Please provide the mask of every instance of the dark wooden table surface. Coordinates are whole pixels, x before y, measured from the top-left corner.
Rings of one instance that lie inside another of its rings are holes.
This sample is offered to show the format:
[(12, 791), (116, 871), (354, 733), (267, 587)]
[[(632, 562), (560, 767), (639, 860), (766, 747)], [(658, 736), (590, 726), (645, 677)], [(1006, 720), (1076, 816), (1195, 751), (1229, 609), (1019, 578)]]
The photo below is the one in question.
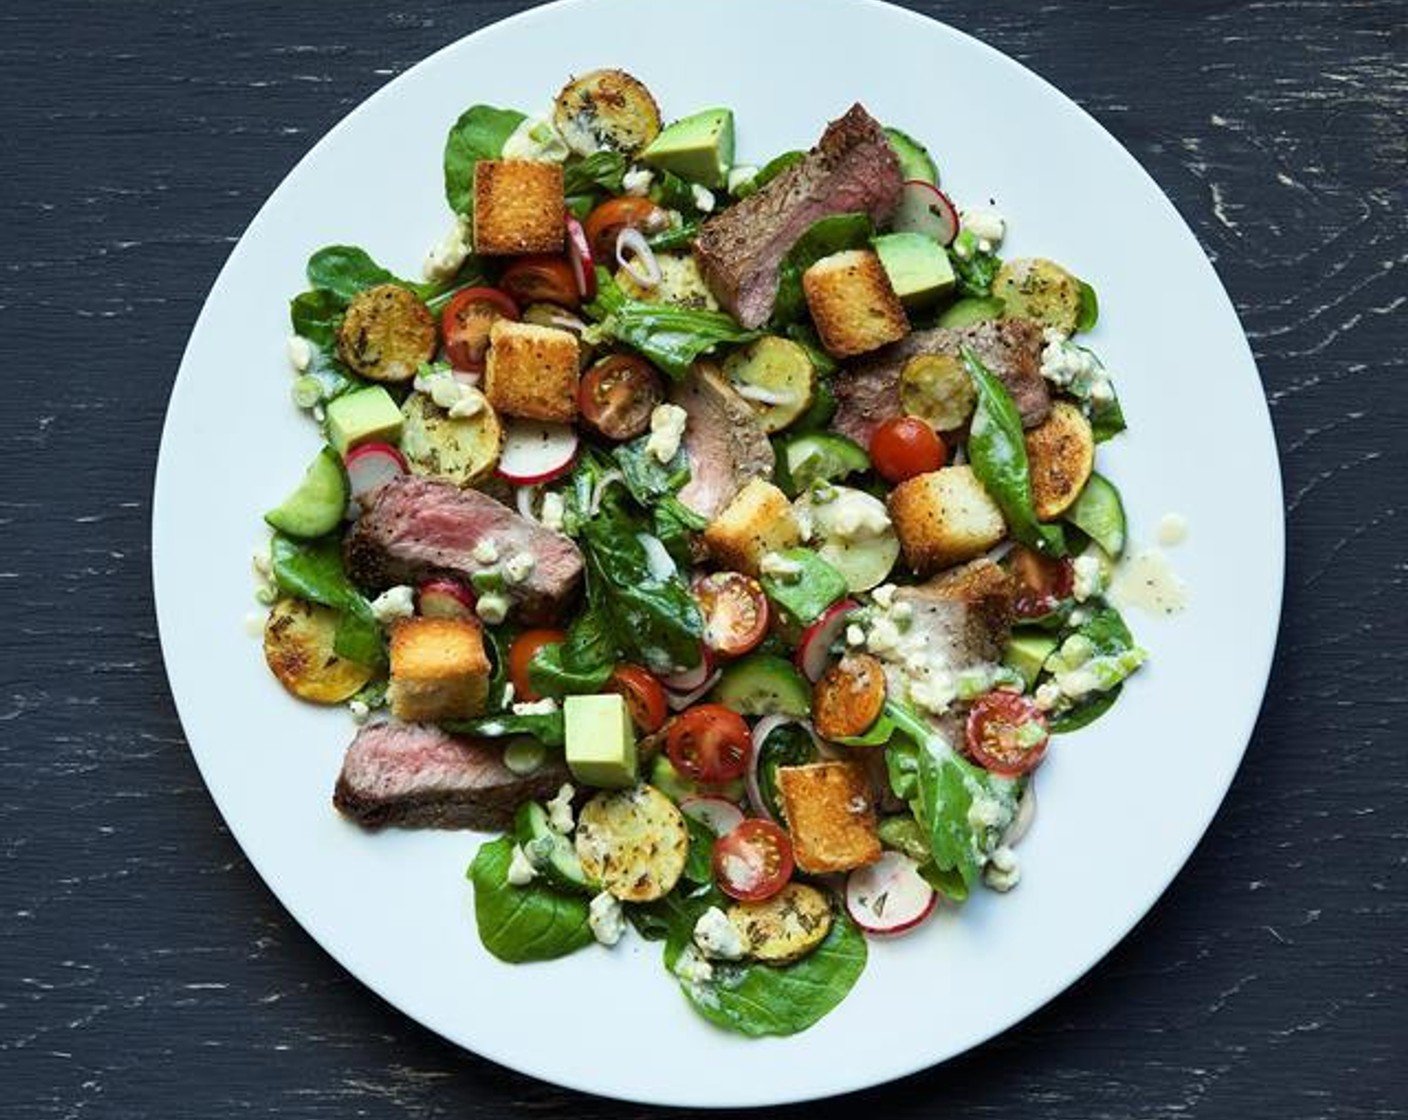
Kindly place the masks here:
[[(222, 262), (257, 207), (314, 140), (367, 95), (441, 45), (528, 5), (501, 0), (314, 3), (154, 0), (115, 3), (9, 0), (0, 11), (0, 367), (4, 383), (0, 574), (0, 1115), (17, 1118), (310, 1116), (321, 1117), (638, 1116), (651, 1111), (578, 1096), (518, 1076), (446, 1045), (364, 991), (275, 904), (224, 829), (188, 755), (164, 679), (149, 590), (150, 490), (163, 410), (187, 333)], [(1390, 0), (1199, 0), (1195, 2), (954, 0), (912, 4), (980, 36), (1050, 78), (1102, 121), (1149, 169), (1199, 236), (1235, 300), (1259, 362), (1282, 453), (1291, 546), (1280, 651), (1256, 736), (1230, 796), (1198, 851), (1154, 912), (1085, 981), (1002, 1038), (941, 1068), (804, 1114), (1057, 1118), (1375, 1118), (1408, 1114), (1404, 861), (1408, 848), (1408, 533), (1404, 179), (1408, 174), (1408, 5)], [(1219, 453), (1236, 470), (1236, 448), (1201, 448), (1190, 431), (1190, 454)]]

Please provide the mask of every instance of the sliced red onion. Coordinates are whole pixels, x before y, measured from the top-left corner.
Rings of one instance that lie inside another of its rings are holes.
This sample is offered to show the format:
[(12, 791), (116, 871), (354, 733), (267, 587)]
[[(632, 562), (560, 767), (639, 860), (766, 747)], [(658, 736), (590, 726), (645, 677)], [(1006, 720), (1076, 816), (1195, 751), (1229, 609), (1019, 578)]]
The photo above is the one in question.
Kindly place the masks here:
[(663, 582), (675, 574), (677, 567), (674, 560), (659, 539), (648, 533), (638, 534), (638, 539), (646, 555), (647, 567), (650, 574), (655, 580)]
[(694, 667), (662, 678), (662, 683), (667, 690), (678, 692), (690, 692), (696, 689), (708, 678), (714, 669), (713, 659), (708, 649), (701, 642), (700, 649), (700, 658)]
[(594, 516), (599, 510), (602, 498), (608, 486), (615, 482), (620, 481), (625, 477), (619, 470), (610, 470), (605, 472), (598, 478), (588, 501), (587, 516)]
[(537, 523), (539, 519), (534, 512), (534, 506), (540, 489), (539, 485), (523, 485), (515, 488), (515, 504), (520, 515), (527, 520)]
[(1027, 833), (1034, 822), (1036, 816), (1037, 804), (1034, 781), (1029, 779), (1017, 806), (1014, 818), (1002, 836), (1000, 844), (1009, 847), (1015, 846)]
[(781, 714), (771, 714), (760, 719), (752, 730), (752, 749), (747, 770), (744, 779), (750, 805), (755, 814), (778, 823), (762, 795), (759, 777), (759, 765), (763, 745), (772, 733), (782, 726), (795, 724), (807, 731), (819, 753), (826, 757), (826, 746), (809, 722)]
[(688, 692), (677, 692), (666, 689), (666, 695), (667, 703), (672, 711), (681, 711), (691, 706), (703, 697), (714, 685), (722, 675), (722, 669), (717, 669), (710, 673), (699, 687)]
[(615, 255), (618, 263), (641, 287), (649, 289), (658, 285), (662, 278), (661, 268), (643, 232), (631, 227), (624, 227), (618, 235)]

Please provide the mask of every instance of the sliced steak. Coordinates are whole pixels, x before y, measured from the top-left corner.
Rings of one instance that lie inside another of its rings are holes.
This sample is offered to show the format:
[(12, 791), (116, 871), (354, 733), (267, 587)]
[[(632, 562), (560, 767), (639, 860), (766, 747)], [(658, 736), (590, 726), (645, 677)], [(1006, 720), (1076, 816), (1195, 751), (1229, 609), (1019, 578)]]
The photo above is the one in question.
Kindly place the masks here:
[(784, 255), (814, 222), (831, 215), (865, 211), (879, 224), (892, 216), (903, 186), (898, 161), (881, 126), (857, 103), (845, 115), (829, 124), (819, 142), (807, 156), (747, 198), (705, 222), (694, 244), (694, 253), (708, 285), (720, 304), (748, 328), (759, 327), (770, 318), (777, 294), (779, 266)]
[(832, 380), (838, 406), (830, 427), (867, 447), (876, 426), (900, 414), (898, 389), (900, 377), (908, 361), (919, 355), (947, 355), (958, 357), (961, 345), (969, 345), (1012, 396), (1027, 429), (1042, 423), (1050, 411), (1050, 393), (1041, 372), (1041, 356), (1044, 345), (1041, 325), (1025, 318), (985, 322), (962, 328), (937, 328), (916, 332), (851, 364)]
[(701, 362), (671, 392), (671, 401), (686, 410), (688, 418), (683, 440), (692, 477), (677, 496), (686, 506), (705, 517), (713, 518), (750, 479), (770, 476), (774, 465), (774, 450), (751, 406), (732, 387), (716, 368)]
[[(465, 580), (477, 573), (491, 570), (514, 554), (528, 553), (534, 565), (521, 583), (508, 583), (507, 589), (529, 619), (553, 616), (579, 584), (583, 565), (582, 556), (572, 539), (529, 521), (487, 495), (442, 481), (408, 475), (395, 478), (378, 489), (346, 538), (344, 550), (348, 574), (362, 589), (372, 592), (438, 575), (449, 575)], [(488, 562), (475, 557), (476, 545), (491, 541), (498, 559)]]
[(549, 797), (569, 778), (563, 764), (552, 760), (530, 775), (519, 776), (504, 766), (501, 748), (476, 739), (453, 735), (432, 725), (403, 723), (394, 720), (363, 726), (349, 747), (334, 791), (333, 804), (339, 811), (369, 830), (383, 827), (500, 830), (510, 827), (516, 808), (527, 800)]

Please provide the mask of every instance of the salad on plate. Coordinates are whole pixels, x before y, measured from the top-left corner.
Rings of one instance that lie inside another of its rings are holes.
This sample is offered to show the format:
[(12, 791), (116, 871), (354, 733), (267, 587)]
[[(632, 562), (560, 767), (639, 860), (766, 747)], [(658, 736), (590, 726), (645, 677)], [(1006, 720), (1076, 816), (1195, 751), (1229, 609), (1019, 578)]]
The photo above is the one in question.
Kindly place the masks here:
[(265, 660), (280, 684), (300, 700), (347, 707), (358, 726), (334, 786), (335, 807), (358, 827), (492, 830), (467, 867), (479, 937), (495, 958), (520, 963), (613, 947), (626, 935), (661, 942), (664, 967), (704, 1018), (745, 1035), (793, 1034), (837, 1006), (864, 970), (868, 938), (906, 933), (982, 888), (1011, 891), (1021, 878), (1015, 846), (1034, 821), (1036, 770), (1061, 739), (1108, 711), (1146, 656), (1103, 591), (1126, 542), (1121, 494), (1095, 467), (1097, 447), (1126, 426), (1109, 374), (1078, 337), (1097, 321), (1094, 289), (1050, 259), (1001, 257), (1007, 222), (990, 204), (959, 209), (940, 188), (937, 163), (922, 144), (855, 105), (827, 125), (816, 145), (749, 166), (736, 161), (733, 112), (708, 107), (666, 125), (648, 88), (619, 69), (574, 77), (542, 116), (475, 104), (452, 125), (444, 148), (444, 188), (454, 219), (416, 281), (396, 276), (355, 246), (323, 247), (308, 260), (308, 289), (292, 299), (293, 399), (313, 420), (323, 445), (292, 492), (265, 516), (272, 538), (259, 557)]

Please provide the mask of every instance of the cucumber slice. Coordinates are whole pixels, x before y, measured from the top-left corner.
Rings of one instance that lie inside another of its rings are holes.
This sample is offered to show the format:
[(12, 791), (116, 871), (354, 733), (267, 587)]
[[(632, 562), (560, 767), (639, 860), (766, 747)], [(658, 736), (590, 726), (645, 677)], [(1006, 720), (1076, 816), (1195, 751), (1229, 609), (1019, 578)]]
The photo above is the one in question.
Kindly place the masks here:
[(349, 493), (348, 485), (340, 458), (330, 447), (324, 447), (310, 465), (302, 481), (295, 491), (276, 508), (266, 513), (265, 520), (272, 527), (291, 536), (302, 538), (314, 538), (328, 533), (340, 524), (346, 511)]
[(1120, 493), (1113, 483), (1098, 473), (1092, 473), (1077, 499), (1065, 514), (1065, 519), (1086, 533), (1114, 560), (1122, 555), (1126, 541), (1126, 518)]
[(1055, 635), (1038, 631), (1014, 633), (1002, 656), (1002, 664), (1012, 669), (1021, 675), (1028, 690), (1033, 686), (1046, 660), (1059, 644)]
[(534, 865), (547, 880), (557, 886), (571, 890), (591, 891), (595, 888), (584, 871), (571, 841), (551, 827), (547, 812), (538, 802), (528, 802), (521, 805), (515, 817), (515, 835), (517, 841)]
[(723, 783), (713, 783), (697, 782), (679, 773), (663, 752), (656, 756), (651, 765), (649, 783), (677, 803), (688, 797), (717, 796), (736, 802), (742, 802), (747, 796), (745, 784), (741, 779)]
[(967, 297), (957, 301), (943, 311), (938, 317), (936, 326), (948, 328), (959, 328), (1002, 318), (1005, 305), (999, 297)]
[(815, 369), (805, 349), (797, 342), (776, 336), (765, 336), (730, 355), (723, 363), (723, 372), (740, 396), (749, 402), (764, 430), (770, 434), (780, 431), (805, 414), (812, 402), (816, 377)]
[(864, 449), (849, 438), (828, 432), (810, 432), (788, 440), (780, 447), (779, 462), (784, 469), (784, 490), (794, 497), (807, 490), (813, 482), (820, 480), (835, 481), (870, 468), (870, 461)]
[(755, 654), (728, 665), (712, 692), (712, 699), (743, 715), (760, 716), (775, 714), (803, 717), (809, 713), (811, 705), (811, 691), (806, 681), (792, 664), (780, 657), (767, 654)]
[(887, 126), (884, 131), (899, 161), (902, 180), (922, 180), (937, 186), (939, 182), (939, 174), (936, 164), (926, 149), (917, 141), (899, 129)]

